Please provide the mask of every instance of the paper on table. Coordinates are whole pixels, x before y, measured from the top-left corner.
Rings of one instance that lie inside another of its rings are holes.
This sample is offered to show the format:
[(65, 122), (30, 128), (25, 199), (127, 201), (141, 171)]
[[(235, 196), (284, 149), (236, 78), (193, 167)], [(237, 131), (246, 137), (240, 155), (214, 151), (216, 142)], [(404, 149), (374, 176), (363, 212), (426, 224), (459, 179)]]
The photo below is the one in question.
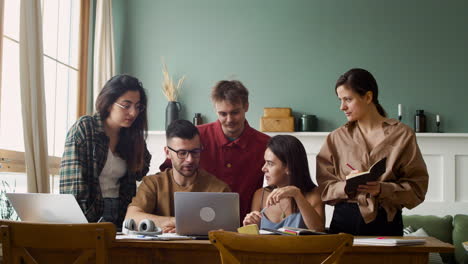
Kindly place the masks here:
[(425, 239), (399, 239), (382, 237), (379, 237), (375, 238), (354, 238), (353, 243), (355, 245), (369, 245), (388, 246), (395, 246), (414, 245), (425, 244)]
[(141, 235), (116, 235), (116, 239), (118, 240), (123, 239), (142, 240), (152, 240), (155, 238), (153, 237)]
[(260, 231), (259, 229), (259, 234), (263, 235), (267, 235), (276, 234), (273, 232), (262, 229)]
[(158, 240), (189, 240), (194, 239), (194, 237), (182, 235), (179, 235), (175, 233), (164, 233), (162, 234), (157, 236)]
[(118, 235), (117, 234), (116, 239), (124, 239), (143, 240), (157, 240), (161, 241), (178, 240), (190, 240), (194, 239), (193, 237), (180, 235), (173, 233), (162, 233), (164, 234), (154, 236), (136, 235)]

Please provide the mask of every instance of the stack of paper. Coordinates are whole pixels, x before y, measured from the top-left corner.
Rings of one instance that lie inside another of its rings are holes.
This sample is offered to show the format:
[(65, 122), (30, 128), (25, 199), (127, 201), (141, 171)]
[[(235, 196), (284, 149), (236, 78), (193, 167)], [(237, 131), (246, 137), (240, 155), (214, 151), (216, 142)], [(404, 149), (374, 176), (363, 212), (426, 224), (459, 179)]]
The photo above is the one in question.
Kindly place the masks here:
[(260, 231), (259, 229), (259, 234), (262, 235), (271, 235), (278, 234), (274, 232), (269, 230), (261, 229)]
[(353, 244), (356, 245), (368, 245), (389, 246), (399, 246), (412, 245), (416, 245), (425, 244), (425, 239), (399, 239), (383, 237), (378, 237), (376, 238), (354, 238)]
[(287, 235), (294, 236), (305, 235), (325, 235), (328, 233), (314, 231), (314, 230), (300, 228), (290, 227), (282, 227), (278, 229), (263, 228), (260, 230), (260, 234), (266, 234)]
[(144, 240), (158, 240), (162, 241), (177, 240), (191, 240), (195, 238), (193, 237), (180, 235), (173, 233), (164, 233), (160, 235), (151, 236), (145, 235), (118, 235), (117, 234), (116, 239), (125, 239)]
[(278, 229), (278, 231), (280, 231), (286, 234), (291, 235), (324, 235), (327, 233), (322, 232), (318, 232), (313, 230), (300, 228), (292, 227), (283, 227)]

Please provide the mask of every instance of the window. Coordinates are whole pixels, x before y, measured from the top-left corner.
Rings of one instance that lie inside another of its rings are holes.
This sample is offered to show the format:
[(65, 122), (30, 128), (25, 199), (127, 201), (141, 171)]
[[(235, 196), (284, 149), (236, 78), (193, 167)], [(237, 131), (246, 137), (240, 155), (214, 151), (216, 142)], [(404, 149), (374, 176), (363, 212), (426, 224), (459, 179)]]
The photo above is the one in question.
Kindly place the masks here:
[(44, 71), (46, 106), (48, 142), (49, 147), (48, 150), (49, 155), (58, 156), (62, 155), (67, 129), (76, 121), (78, 74), (78, 52), (79, 20), (80, 16), (79, 12), (80, 6), (79, 0), (43, 0), (42, 7), (43, 23)]
[[(24, 152), (23, 133), (23, 128), (21, 116), (21, 105), (19, 79), (19, 33), (20, 1), (10, 0), (5, 0), (4, 5), (4, 22), (3, 37), (2, 76), (0, 110), (0, 149), (6, 149)], [(5, 191), (27, 192), (26, 173), (12, 172), (1, 172), (0, 179), (2, 182), (2, 186), (7, 185), (10, 189)]]
[[(42, 0), (41, 5), (43, 24), (44, 80), (46, 105), (48, 142), (48, 150), (49, 156), (62, 156), (66, 134), (70, 126), (76, 121), (77, 111), (79, 64), (79, 58), (80, 0)], [(23, 133), (21, 111), (19, 66), (20, 0), (5, 0), (3, 47), (1, 97), (0, 106), (0, 149), (6, 149), (24, 152)], [(0, 180), (7, 180), (10, 186), (16, 186), (16, 191), (26, 191), (26, 178), (24, 173), (5, 173), (0, 173)], [(51, 191), (58, 192), (58, 177), (54, 176), (51, 180)]]

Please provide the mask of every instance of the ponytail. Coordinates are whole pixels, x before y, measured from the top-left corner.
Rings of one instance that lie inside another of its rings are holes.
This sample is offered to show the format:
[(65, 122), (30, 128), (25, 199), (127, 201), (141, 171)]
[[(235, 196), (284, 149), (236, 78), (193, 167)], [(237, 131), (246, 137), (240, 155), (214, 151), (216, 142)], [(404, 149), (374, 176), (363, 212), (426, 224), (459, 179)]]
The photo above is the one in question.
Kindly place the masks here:
[(387, 117), (387, 113), (386, 112), (379, 102), (377, 101), (375, 102), (374, 102), (378, 112), (381, 116), (386, 117)]
[(337, 93), (337, 88), (340, 86), (345, 85), (352, 90), (361, 96), (365, 96), (368, 91), (372, 92), (372, 100), (375, 105), (378, 112), (382, 117), (387, 117), (387, 114), (383, 107), (380, 104), (378, 100), (378, 86), (377, 82), (371, 73), (364, 69), (358, 68), (353, 68), (348, 71), (339, 77), (336, 83), (335, 88), (335, 93)]

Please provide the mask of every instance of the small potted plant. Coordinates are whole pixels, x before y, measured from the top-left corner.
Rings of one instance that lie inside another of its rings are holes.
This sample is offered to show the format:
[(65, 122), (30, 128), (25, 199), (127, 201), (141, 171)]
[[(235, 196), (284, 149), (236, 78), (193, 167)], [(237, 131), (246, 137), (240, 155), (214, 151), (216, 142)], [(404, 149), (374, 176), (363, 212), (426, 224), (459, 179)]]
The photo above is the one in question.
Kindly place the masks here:
[(1, 180), (0, 187), (0, 215), (1, 219), (10, 220), (18, 220), (18, 216), (17, 215), (11, 204), (6, 196), (6, 193), (15, 191), (15, 186), (16, 184), (12, 187), (11, 188), (7, 181), (3, 180)]
[[(16, 213), (11, 204), (6, 196), (7, 191), (8, 192), (13, 192), (15, 191), (16, 181), (15, 184), (12, 189), (6, 180), (1, 180), (0, 187), (0, 215), (1, 219), (8, 220), (13, 220), (17, 221), (19, 219)], [(2, 246), (0, 240), (0, 260), (3, 256), (3, 251)]]

